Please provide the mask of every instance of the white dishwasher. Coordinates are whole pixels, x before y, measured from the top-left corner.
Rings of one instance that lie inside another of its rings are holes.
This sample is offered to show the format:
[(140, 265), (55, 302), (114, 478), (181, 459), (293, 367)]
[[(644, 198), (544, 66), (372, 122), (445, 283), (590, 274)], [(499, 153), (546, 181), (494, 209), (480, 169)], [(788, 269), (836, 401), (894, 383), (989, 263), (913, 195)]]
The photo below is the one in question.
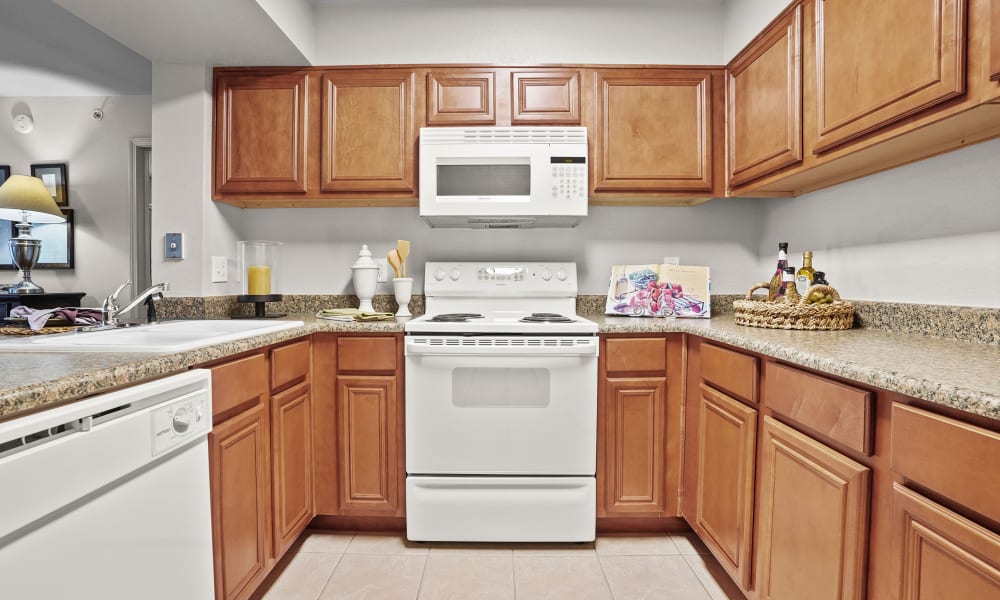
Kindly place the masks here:
[(211, 428), (211, 388), (209, 371), (193, 370), (6, 422), (0, 426), (0, 598), (104, 600), (211, 600), (214, 596), (213, 562), (207, 436)]

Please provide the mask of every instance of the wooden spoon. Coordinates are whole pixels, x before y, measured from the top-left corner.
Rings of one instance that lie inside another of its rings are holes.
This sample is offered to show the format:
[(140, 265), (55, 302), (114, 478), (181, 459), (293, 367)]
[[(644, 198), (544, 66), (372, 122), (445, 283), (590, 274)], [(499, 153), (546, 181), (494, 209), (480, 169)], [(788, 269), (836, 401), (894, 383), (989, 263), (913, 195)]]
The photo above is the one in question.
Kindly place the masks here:
[(410, 242), (406, 240), (398, 240), (396, 249), (400, 262), (400, 268), (402, 273), (402, 277), (406, 278), (406, 260), (410, 252)]
[(397, 278), (401, 277), (400, 273), (400, 269), (401, 263), (399, 255), (396, 250), (390, 250), (387, 254), (387, 259), (389, 263), (392, 267), (394, 271)]

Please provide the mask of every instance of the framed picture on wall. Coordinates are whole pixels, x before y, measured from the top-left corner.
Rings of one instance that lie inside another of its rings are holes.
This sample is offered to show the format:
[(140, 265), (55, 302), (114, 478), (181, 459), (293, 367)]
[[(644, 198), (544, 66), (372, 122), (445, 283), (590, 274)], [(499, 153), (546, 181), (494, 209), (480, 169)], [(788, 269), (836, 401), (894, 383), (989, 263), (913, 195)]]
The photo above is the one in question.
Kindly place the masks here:
[[(67, 220), (63, 223), (34, 224), (31, 231), (32, 236), (41, 240), (41, 252), (38, 262), (33, 270), (42, 269), (74, 269), (74, 211), (70, 209), (60, 209)], [(14, 223), (10, 221), (9, 226), (0, 227), (0, 248), (7, 250), (9, 238), (17, 236), (17, 231)], [(0, 270), (17, 270), (13, 262), (9, 252), (0, 252)]]
[(31, 175), (40, 178), (43, 182), (58, 206), (68, 206), (68, 188), (67, 163), (50, 163), (48, 164), (31, 164)]
[(9, 178), (11, 173), (9, 165), (0, 165), (0, 186)]

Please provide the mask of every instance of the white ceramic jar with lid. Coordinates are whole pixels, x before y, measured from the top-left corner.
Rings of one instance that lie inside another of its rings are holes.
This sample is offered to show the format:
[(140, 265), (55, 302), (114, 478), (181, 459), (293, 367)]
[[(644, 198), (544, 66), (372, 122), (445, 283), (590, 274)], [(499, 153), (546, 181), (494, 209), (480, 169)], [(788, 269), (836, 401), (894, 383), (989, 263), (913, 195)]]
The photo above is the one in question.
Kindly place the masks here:
[(365, 243), (352, 267), (352, 278), (355, 294), (360, 300), (359, 310), (363, 312), (375, 312), (372, 303), (376, 288), (378, 270), (378, 266), (372, 258), (372, 254)]

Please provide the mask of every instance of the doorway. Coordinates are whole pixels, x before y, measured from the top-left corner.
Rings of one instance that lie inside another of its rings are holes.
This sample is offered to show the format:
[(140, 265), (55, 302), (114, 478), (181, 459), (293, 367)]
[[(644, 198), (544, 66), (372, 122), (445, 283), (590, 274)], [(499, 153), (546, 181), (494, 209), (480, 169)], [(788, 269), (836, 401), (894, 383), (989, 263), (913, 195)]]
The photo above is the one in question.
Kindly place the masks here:
[(152, 229), (151, 222), (152, 205), (151, 186), (152, 177), (151, 162), (152, 143), (150, 138), (132, 138), (130, 142), (130, 188), (131, 194), (130, 277), (132, 281), (132, 293), (147, 289), (152, 285), (151, 266), (151, 233)]

